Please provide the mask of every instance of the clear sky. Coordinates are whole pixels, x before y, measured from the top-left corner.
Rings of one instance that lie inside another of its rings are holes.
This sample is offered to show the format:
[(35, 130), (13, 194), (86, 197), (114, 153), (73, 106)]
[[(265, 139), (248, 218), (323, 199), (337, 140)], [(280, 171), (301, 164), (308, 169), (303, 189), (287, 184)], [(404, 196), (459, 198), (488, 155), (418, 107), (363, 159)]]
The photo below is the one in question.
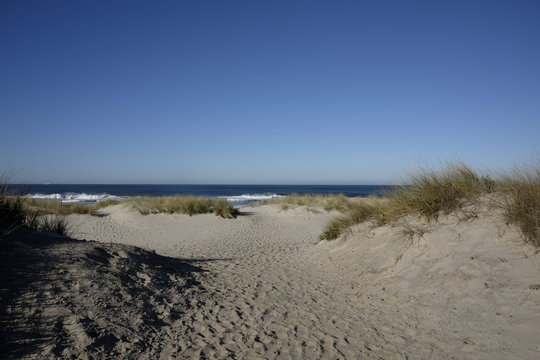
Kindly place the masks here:
[(540, 1), (233, 1), (89, 1), (2, 1), (0, 8), (0, 172), (13, 172), (16, 181), (68, 183), (315, 183), (342, 184), (391, 183), (416, 165), (459, 159), (475, 167), (503, 169), (534, 157), (540, 146)]

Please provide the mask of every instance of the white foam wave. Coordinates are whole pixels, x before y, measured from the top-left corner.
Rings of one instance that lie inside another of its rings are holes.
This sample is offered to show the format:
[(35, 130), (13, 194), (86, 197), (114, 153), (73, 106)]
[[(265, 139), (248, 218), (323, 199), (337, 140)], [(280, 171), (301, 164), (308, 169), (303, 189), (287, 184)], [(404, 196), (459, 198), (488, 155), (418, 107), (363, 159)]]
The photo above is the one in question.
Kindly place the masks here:
[(245, 194), (237, 196), (229, 196), (225, 197), (227, 201), (234, 203), (236, 202), (240, 202), (244, 203), (251, 202), (260, 201), (284, 197), (281, 195), (273, 194), (269, 193), (266, 193), (262, 194)]
[(66, 193), (62, 194), (58, 193), (52, 194), (45, 194), (37, 193), (35, 194), (27, 195), (27, 197), (37, 199), (54, 199), (61, 200), (62, 203), (74, 203), (81, 202), (92, 203), (107, 200), (119, 200), (123, 198), (121, 197), (104, 193), (102, 194), (71, 193)]

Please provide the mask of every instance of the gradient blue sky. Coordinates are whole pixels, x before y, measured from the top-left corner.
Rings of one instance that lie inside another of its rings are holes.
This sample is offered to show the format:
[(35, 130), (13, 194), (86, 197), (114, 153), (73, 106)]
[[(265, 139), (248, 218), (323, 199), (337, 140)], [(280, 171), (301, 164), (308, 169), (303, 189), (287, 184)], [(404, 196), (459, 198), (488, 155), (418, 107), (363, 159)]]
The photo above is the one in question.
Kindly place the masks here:
[(353, 183), (391, 183), (416, 165), (459, 159), (479, 168), (505, 169), (532, 158), (540, 143), (540, 1), (120, 1), (3, 1), (0, 5), (0, 171), (15, 173), (15, 181), (70, 183)]

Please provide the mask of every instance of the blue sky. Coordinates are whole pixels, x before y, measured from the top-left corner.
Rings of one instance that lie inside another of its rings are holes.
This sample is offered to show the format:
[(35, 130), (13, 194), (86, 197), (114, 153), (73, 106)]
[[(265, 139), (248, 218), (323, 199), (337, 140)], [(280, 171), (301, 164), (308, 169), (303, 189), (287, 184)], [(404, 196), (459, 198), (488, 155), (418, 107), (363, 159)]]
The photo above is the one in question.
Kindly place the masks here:
[(15, 181), (69, 183), (318, 183), (341, 184), (391, 183), (416, 165), (461, 160), (477, 168), (504, 169), (531, 159), (540, 147), (540, 1), (225, 1), (1, 1), (0, 6), (0, 172), (13, 172)]

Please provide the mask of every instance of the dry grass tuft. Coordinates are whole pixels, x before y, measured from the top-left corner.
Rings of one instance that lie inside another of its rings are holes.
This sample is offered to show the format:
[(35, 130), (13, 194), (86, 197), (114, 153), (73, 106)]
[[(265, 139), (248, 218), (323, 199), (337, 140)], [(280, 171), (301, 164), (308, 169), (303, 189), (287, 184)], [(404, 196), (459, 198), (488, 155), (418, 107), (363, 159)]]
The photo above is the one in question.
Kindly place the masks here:
[(37, 213), (29, 212), (24, 224), (24, 227), (35, 231), (44, 232), (50, 232), (58, 234), (62, 236), (70, 236), (72, 233), (72, 229), (68, 224), (65, 218), (61, 215), (38, 215)]
[[(328, 240), (337, 238), (353, 225), (369, 221), (373, 222), (375, 226), (395, 223), (407, 216), (416, 216), (428, 221), (436, 221), (440, 215), (447, 215), (462, 209), (466, 206), (479, 204), (480, 197), (493, 192), (495, 196), (488, 197), (492, 205), (502, 208), (507, 223), (515, 225), (522, 233), (527, 242), (540, 248), (540, 163), (535, 166), (516, 171), (511, 175), (495, 180), (489, 176), (480, 176), (468, 166), (461, 164), (452, 164), (442, 171), (424, 171), (410, 176), (410, 185), (397, 187), (382, 200), (367, 206), (357, 202), (352, 204), (346, 214), (333, 220), (327, 225), (320, 238)], [(425, 234), (424, 229), (419, 227), (403, 226), (403, 234), (412, 237), (416, 235), (420, 237)], [(475, 212), (466, 214), (468, 218), (475, 218)], [(504, 199), (501, 204), (498, 199)]]
[(424, 171), (410, 176), (410, 186), (396, 188), (394, 192), (390, 195), (391, 205), (391, 211), (394, 212), (394, 216), (399, 218), (403, 216), (412, 214), (421, 216), (428, 220), (437, 220), (440, 214), (449, 214), (467, 204), (475, 201), (479, 195), (491, 190), (494, 186), (491, 179), (487, 177), (482, 178), (475, 173), (472, 169), (465, 165), (461, 164), (451, 164), (445, 169), (439, 172), (433, 171)]
[(540, 248), (540, 162), (530, 167), (517, 170), (509, 176), (502, 178), (500, 186), (502, 188), (503, 196), (502, 206), (507, 223), (515, 225), (522, 233), (526, 241), (535, 246)]
[(95, 204), (91, 205), (76, 203), (70, 203), (64, 204), (60, 199), (39, 199), (25, 198), (24, 201), (29, 208), (41, 215), (49, 215), (53, 214), (57, 215), (80, 214), (96, 215), (97, 211), (98, 210), (108, 206), (119, 204), (121, 200), (106, 200), (98, 202)]
[(5, 235), (19, 228), (25, 228), (36, 231), (45, 232), (53, 232), (68, 237), (71, 231), (65, 219), (60, 216), (44, 216), (27, 204), (27, 199), (19, 195), (13, 195), (8, 193), (7, 189), (7, 185), (0, 185), (0, 239)]
[(350, 228), (352, 226), (370, 220), (377, 218), (378, 209), (376, 206), (360, 202), (357, 202), (347, 210), (345, 214), (334, 219), (326, 226), (323, 232), (319, 237), (322, 240), (332, 240), (337, 238)]
[(298, 206), (317, 207), (321, 208), (327, 211), (336, 210), (342, 212), (347, 211), (351, 206), (352, 200), (341, 194), (339, 195), (305, 195), (291, 194), (277, 200), (272, 200), (271, 203), (277, 203), (284, 211)]
[(1, 231), (0, 236), (4, 233), (8, 233), (14, 229), (21, 226), (26, 222), (27, 214), (23, 198), (20, 196), (8, 194), (6, 183), (0, 186), (0, 229)]
[(214, 202), (214, 213), (218, 216), (231, 219), (232, 218), (236, 218), (239, 214), (239, 213), (238, 209), (234, 208), (227, 200), (223, 199), (219, 199)]
[(219, 199), (190, 196), (165, 196), (161, 197), (139, 197), (125, 201), (130, 205), (144, 215), (161, 213), (174, 214), (185, 214), (189, 215), (213, 213), (224, 218), (235, 218), (238, 214), (238, 210), (234, 208), (231, 204), (224, 199)]

